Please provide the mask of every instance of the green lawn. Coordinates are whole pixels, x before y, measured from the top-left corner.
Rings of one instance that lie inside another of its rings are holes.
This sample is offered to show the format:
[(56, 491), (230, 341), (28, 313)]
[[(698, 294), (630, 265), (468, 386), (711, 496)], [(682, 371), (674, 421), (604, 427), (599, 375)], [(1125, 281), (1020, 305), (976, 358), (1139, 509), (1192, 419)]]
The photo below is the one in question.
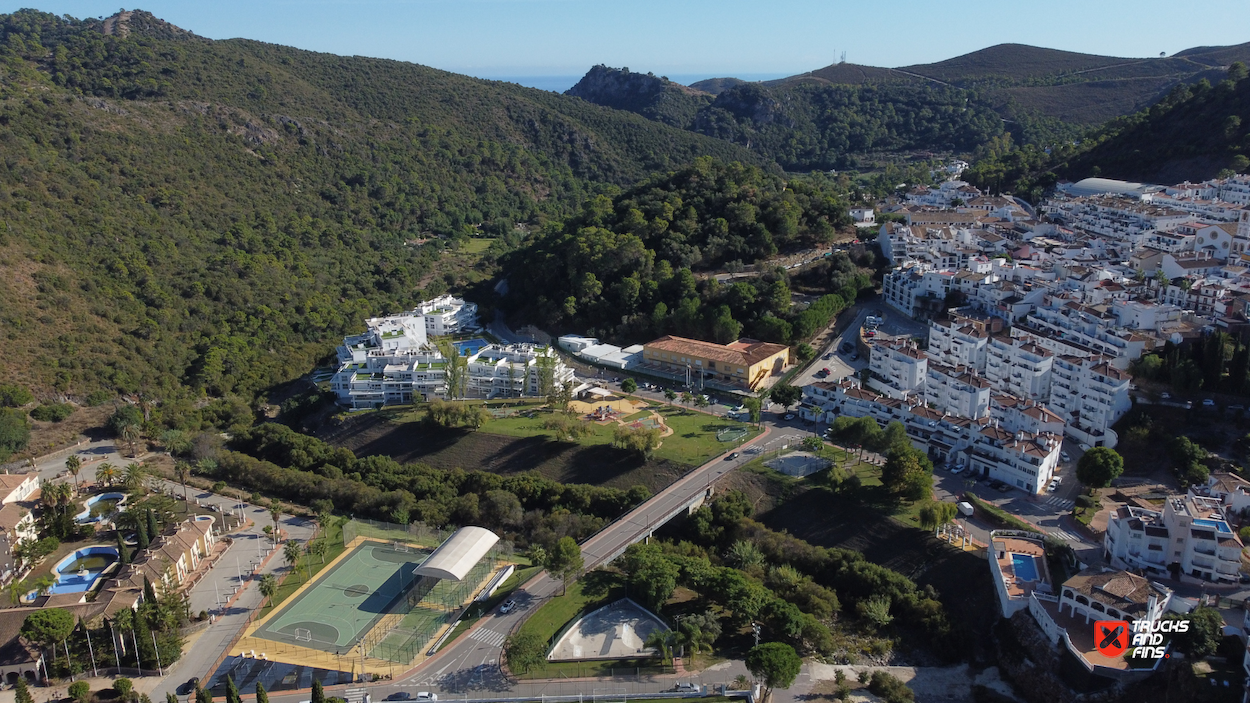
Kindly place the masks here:
[[(760, 431), (740, 422), (678, 407), (661, 405), (654, 407), (674, 433), (662, 439), (662, 445), (654, 452), (653, 459), (671, 461), (691, 466), (697, 466), (757, 436)], [(539, 408), (546, 403), (535, 400), (513, 400), (509, 401), (465, 401), (473, 405), (484, 405), (489, 409), (517, 409), (518, 415), (493, 418), (484, 425), (481, 432), (520, 438), (543, 436), (554, 438), (553, 431), (542, 426), (552, 415), (544, 411), (536, 413), (533, 417), (521, 417), (521, 413)], [(617, 425), (592, 423), (590, 434), (570, 441), (586, 446), (611, 444)], [(748, 429), (747, 435), (738, 442), (719, 442), (716, 432), (727, 428)], [(417, 407), (394, 418), (396, 422), (415, 421), (424, 418), (424, 409)], [(629, 415), (630, 421), (650, 416), (650, 410)]]
[(519, 632), (535, 634), (544, 641), (550, 641), (564, 625), (570, 622), (582, 612), (603, 605), (624, 595), (621, 575), (606, 571), (593, 571), (584, 576), (576, 582), (570, 585), (566, 594), (549, 599), (523, 623)]
[(480, 254), (486, 251), (496, 239), (492, 238), (480, 238), (474, 237), (466, 240), (460, 247), (461, 251), (470, 254)]

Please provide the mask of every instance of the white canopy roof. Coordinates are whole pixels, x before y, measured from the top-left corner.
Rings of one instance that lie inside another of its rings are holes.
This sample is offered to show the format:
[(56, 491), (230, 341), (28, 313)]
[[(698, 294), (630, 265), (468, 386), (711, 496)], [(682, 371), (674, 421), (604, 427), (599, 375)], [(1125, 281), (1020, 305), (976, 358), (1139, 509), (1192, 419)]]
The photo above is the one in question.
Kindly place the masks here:
[(460, 581), (499, 540), (498, 536), (485, 528), (474, 526), (466, 526), (458, 530), (425, 559), (413, 572), (416, 576), (429, 576), (444, 580)]

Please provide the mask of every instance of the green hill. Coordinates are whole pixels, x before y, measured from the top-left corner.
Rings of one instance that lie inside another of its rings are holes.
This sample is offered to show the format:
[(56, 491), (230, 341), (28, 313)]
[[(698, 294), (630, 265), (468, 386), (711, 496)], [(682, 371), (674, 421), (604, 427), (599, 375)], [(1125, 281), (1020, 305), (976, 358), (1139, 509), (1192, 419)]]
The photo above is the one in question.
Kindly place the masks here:
[(1007, 191), (1035, 199), (1060, 178), (1075, 180), (1095, 176), (1156, 183), (1205, 180), (1230, 170), (1244, 172), (1250, 168), (1250, 81), (1244, 64), (1235, 63), (1214, 87), (1204, 79), (1193, 85), (1179, 85), (1148, 109), (1112, 121), (1087, 135), (1079, 144), (1061, 145), (1048, 153), (1033, 146), (1005, 149), (1001, 143), (987, 145), (983, 156), (963, 175), (970, 182), (993, 191)]
[(193, 400), (197, 394), (246, 398), (306, 371), (367, 315), (402, 309), (421, 297), (485, 277), (461, 247), (471, 236), (494, 235), (487, 262), (516, 245), (524, 233), (514, 223), (542, 224), (609, 184), (628, 185), (656, 170), (670, 169), (705, 154), (731, 161), (764, 162), (735, 146), (575, 99), (399, 62), (321, 54), (245, 40), (207, 41), (141, 12), (82, 22), (31, 10), (0, 16), (0, 215), (0, 380), (17, 380), (42, 394), (80, 396), (99, 388), (160, 398), (171, 424), (220, 423), (223, 419)]
[(578, 97), (595, 104), (636, 113), (648, 118), (676, 127), (683, 128), (690, 124), (700, 109), (711, 102), (712, 96), (690, 87), (684, 86), (654, 75), (631, 72), (628, 68), (615, 69), (600, 65), (594, 67), (575, 85), (564, 94), (569, 96)]

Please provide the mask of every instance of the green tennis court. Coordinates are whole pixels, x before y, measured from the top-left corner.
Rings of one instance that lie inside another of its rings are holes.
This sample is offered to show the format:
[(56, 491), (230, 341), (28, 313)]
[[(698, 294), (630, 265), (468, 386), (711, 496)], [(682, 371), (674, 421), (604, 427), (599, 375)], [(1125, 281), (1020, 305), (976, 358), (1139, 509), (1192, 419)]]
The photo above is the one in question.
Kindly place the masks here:
[(405, 594), (414, 584), (413, 571), (430, 552), (412, 547), (405, 549), (388, 543), (364, 542), (329, 569), (319, 574), (313, 585), (288, 601), (254, 633), (255, 637), (313, 648), (327, 652), (345, 652), (353, 647)]

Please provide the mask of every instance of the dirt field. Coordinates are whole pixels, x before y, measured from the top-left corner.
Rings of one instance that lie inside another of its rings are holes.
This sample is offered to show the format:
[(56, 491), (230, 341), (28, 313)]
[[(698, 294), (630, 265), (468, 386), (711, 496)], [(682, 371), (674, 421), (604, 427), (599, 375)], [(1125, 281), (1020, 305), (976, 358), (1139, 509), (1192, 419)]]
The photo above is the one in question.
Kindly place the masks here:
[(976, 636), (975, 641), (987, 641), (989, 631), (997, 617), (998, 609), (986, 561), (972, 552), (959, 552), (940, 542), (927, 532), (907, 526), (876, 511), (822, 489), (814, 489), (799, 493), (761, 516), (760, 520), (773, 529), (784, 530), (815, 545), (848, 549), (862, 553), (867, 560), (900, 572), (922, 586), (933, 585), (950, 614), (952, 623), (968, 627)]
[(402, 463), (419, 462), (443, 469), (483, 470), (501, 474), (511, 474), (532, 471), (561, 482), (594, 484), (622, 488), (642, 484), (655, 491), (668, 485), (687, 472), (688, 467), (665, 461), (641, 461), (634, 455), (605, 445), (583, 446), (575, 443), (554, 441), (546, 437), (518, 438), (459, 429), (435, 428), (421, 422), (391, 423), (383, 413), (359, 421), (335, 439), (334, 443), (352, 450), (358, 456), (381, 455), (389, 456)]
[(103, 425), (116, 408), (113, 403), (95, 407), (77, 406), (73, 413), (62, 422), (46, 422), (29, 419), (31, 434), (30, 441), (26, 449), (13, 455), (8, 461), (17, 461), (34, 456), (41, 456), (73, 444), (82, 436), (92, 436), (101, 434)]

